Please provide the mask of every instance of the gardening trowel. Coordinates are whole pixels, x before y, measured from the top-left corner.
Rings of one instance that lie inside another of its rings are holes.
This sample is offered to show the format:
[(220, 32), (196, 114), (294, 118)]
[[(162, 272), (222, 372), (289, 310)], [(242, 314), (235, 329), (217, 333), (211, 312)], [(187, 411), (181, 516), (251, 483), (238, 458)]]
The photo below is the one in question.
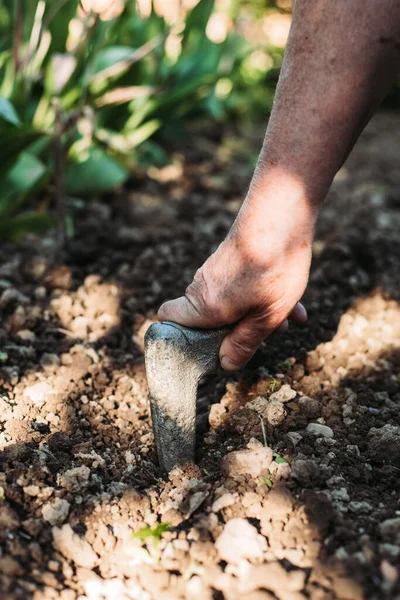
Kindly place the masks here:
[(145, 359), (153, 428), (160, 465), (165, 472), (169, 472), (173, 467), (189, 462), (194, 462), (196, 437), (196, 412), (197, 390), (200, 379), (215, 370), (219, 363), (219, 349), (223, 339), (231, 328), (209, 329), (192, 329), (170, 322), (158, 322), (150, 326), (145, 335)]

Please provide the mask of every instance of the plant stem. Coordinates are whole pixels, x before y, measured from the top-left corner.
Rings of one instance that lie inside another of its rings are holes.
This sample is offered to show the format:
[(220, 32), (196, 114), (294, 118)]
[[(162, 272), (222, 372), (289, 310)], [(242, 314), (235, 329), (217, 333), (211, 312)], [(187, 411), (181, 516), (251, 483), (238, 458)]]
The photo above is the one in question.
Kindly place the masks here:
[(55, 101), (55, 118), (54, 141), (54, 150), (55, 172), (54, 176), (55, 190), (55, 195), (57, 222), (57, 247), (58, 259), (62, 259), (61, 258), (65, 248), (66, 234), (66, 214), (65, 207), (64, 184), (64, 151), (61, 138), (63, 131), (63, 122), (61, 109), (58, 101)]
[(258, 413), (258, 417), (260, 420), (264, 444), (264, 448), (268, 446), (268, 442), (266, 432), (265, 426), (262, 415)]
[(20, 53), (22, 38), (23, 12), (22, 0), (15, 0), (15, 18), (13, 40), (13, 55), (14, 71), (16, 75), (20, 68)]

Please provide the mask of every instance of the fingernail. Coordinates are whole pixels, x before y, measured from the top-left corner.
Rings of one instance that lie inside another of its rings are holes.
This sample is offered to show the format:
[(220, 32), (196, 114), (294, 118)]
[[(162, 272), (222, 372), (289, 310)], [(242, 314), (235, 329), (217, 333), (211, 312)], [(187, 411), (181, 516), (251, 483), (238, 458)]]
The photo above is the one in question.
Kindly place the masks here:
[(308, 317), (307, 312), (304, 306), (300, 303), (299, 302), (297, 308), (298, 314), (298, 318), (303, 321), (306, 321)]
[(227, 371), (235, 371), (239, 369), (240, 369), (241, 365), (239, 365), (230, 360), (227, 356), (223, 355), (220, 360), (222, 368)]

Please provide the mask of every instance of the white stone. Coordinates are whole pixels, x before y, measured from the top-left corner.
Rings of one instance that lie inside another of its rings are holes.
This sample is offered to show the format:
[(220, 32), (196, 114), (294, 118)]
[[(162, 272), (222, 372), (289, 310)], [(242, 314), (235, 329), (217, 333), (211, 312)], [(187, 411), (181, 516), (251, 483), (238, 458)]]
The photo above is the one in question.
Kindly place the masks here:
[(86, 487), (87, 486), (91, 471), (90, 471), (89, 467), (83, 465), (83, 466), (78, 467), (68, 470), (63, 474), (58, 476), (58, 484), (69, 491), (73, 492), (77, 492)]
[(48, 502), (42, 507), (42, 511), (43, 519), (48, 522), (52, 525), (59, 525), (63, 523), (67, 517), (69, 512), (70, 507), (70, 503), (64, 499), (57, 498), (52, 502)]
[(32, 402), (36, 403), (40, 403), (45, 402), (47, 396), (55, 393), (55, 391), (50, 385), (45, 382), (39, 382), (27, 388), (24, 391), (24, 395)]
[(257, 529), (249, 523), (246, 519), (240, 518), (236, 518), (231, 520), (226, 524), (222, 533), (216, 540), (215, 545), (221, 559), (229, 563), (237, 564), (243, 559), (260, 562), (263, 558), (264, 551), (268, 548), (264, 537), (258, 534)]
[(98, 557), (88, 542), (73, 531), (70, 525), (66, 524), (59, 528), (54, 526), (52, 530), (54, 547), (66, 558), (72, 561), (75, 565), (92, 569), (98, 564)]
[(273, 458), (272, 453), (272, 449), (268, 447), (264, 447), (260, 442), (254, 443), (249, 442), (247, 449), (232, 452), (226, 455), (222, 462), (222, 468), (225, 475), (233, 478), (244, 474), (248, 474), (255, 478), (259, 476), (263, 471), (268, 470)]
[(293, 389), (287, 384), (285, 384), (280, 387), (280, 389), (275, 392), (271, 395), (269, 399), (272, 400), (277, 400), (283, 403), (284, 403), (288, 402), (296, 397), (297, 393), (294, 389)]
[(323, 425), (319, 423), (309, 423), (306, 429), (306, 433), (313, 436), (318, 437), (333, 438), (334, 434), (333, 430), (329, 427), (325, 425)]
[(229, 506), (234, 505), (237, 500), (237, 495), (232, 494), (227, 492), (215, 500), (212, 506), (212, 511), (216, 513), (225, 508)]

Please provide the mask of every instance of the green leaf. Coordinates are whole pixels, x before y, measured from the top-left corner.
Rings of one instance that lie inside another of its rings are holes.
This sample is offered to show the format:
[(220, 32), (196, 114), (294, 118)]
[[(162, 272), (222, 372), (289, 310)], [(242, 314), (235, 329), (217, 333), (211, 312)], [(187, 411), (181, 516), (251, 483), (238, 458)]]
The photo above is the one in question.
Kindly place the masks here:
[(128, 175), (127, 170), (111, 157), (102, 148), (94, 147), (89, 150), (89, 158), (83, 162), (70, 163), (67, 168), (66, 181), (66, 192), (72, 195), (99, 193), (114, 189), (123, 184)]
[(22, 152), (35, 142), (47, 135), (43, 132), (27, 128), (11, 129), (0, 124), (0, 178), (11, 166)]
[(26, 233), (36, 233), (38, 234), (54, 226), (55, 222), (54, 218), (51, 214), (38, 212), (29, 212), (23, 213), (13, 218), (4, 220), (0, 222), (0, 239), (6, 239), (14, 241), (19, 241)]
[(275, 460), (275, 462), (279, 464), (288, 463), (288, 461), (284, 458), (280, 456), (277, 452), (273, 452), (273, 456)]
[(75, 15), (80, 0), (57, 0), (57, 2), (53, 2), (46, 10), (45, 19), (45, 25), (47, 25), (52, 35), (52, 39), (50, 53), (52, 54), (56, 52), (64, 52), (66, 48), (66, 42), (68, 35), (70, 22)]
[(92, 68), (93, 70), (93, 74), (97, 73), (131, 57), (135, 49), (130, 47), (124, 46), (111, 46), (100, 51), (95, 58)]
[(0, 119), (9, 123), (13, 125), (17, 126), (21, 125), (21, 122), (14, 107), (6, 98), (0, 97)]
[(132, 537), (137, 539), (144, 540), (149, 538), (153, 538), (158, 541), (160, 540), (162, 536), (166, 531), (170, 530), (172, 525), (169, 523), (160, 523), (154, 528), (149, 527), (151, 526), (147, 526), (137, 531), (132, 533)]
[(36, 191), (41, 184), (47, 183), (49, 173), (43, 163), (34, 155), (27, 153), (22, 153), (13, 166), (6, 175), (3, 180), (0, 180), (0, 218), (13, 212), (22, 205), (28, 194)]

